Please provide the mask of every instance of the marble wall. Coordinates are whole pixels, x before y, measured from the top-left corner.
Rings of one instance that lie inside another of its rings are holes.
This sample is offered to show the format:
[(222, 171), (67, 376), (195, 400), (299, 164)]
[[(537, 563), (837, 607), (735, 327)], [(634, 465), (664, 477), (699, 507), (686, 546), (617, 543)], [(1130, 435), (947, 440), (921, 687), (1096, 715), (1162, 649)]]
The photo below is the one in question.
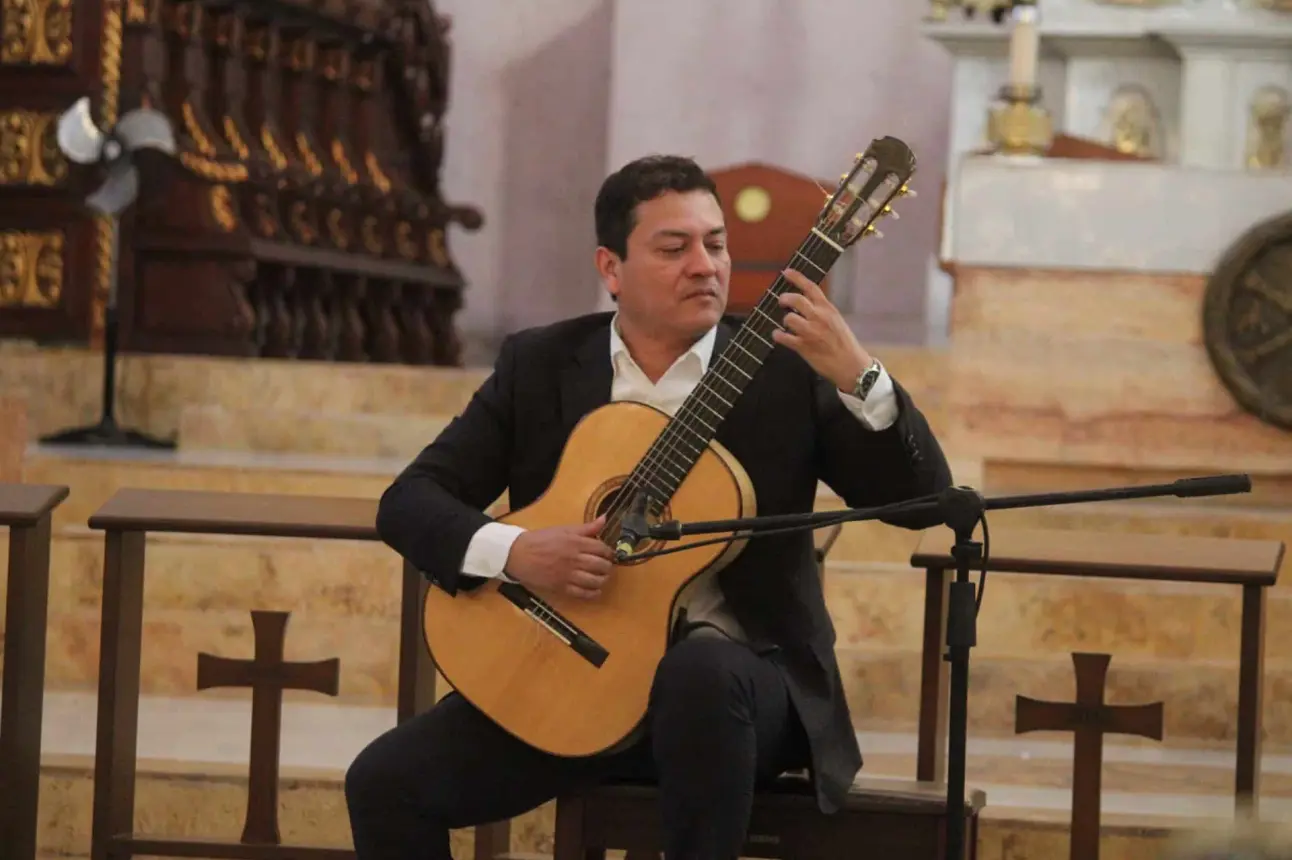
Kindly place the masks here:
[(1210, 365), (1202, 340), (1200, 307), (1205, 284), (1204, 276), (1089, 271), (962, 267), (957, 270), (957, 292), (952, 319), (952, 345), (944, 404), (952, 444), (959, 451), (974, 451), (987, 462), (1180, 472), (1180, 476), (1226, 471), (1244, 471), (1278, 480), (1292, 473), (1292, 434), (1262, 423), (1236, 405)]

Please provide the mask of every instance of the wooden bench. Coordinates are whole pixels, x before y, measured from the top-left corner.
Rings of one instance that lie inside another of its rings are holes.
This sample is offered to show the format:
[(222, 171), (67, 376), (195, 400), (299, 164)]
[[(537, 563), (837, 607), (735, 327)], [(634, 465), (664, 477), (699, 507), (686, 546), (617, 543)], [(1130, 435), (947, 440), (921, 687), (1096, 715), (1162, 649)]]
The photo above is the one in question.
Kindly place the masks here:
[(4, 633), (3, 690), (0, 702), (0, 847), (5, 857), (14, 860), (34, 860), (36, 849), (51, 540), (52, 511), (70, 494), (66, 486), (0, 484), (0, 526), (9, 528), (8, 575)]
[[(992, 528), (989, 534), (987, 570), (991, 573), (1022, 573), (1076, 577), (1093, 577), (1217, 584), (1242, 590), (1242, 614), (1238, 648), (1239, 665), (1235, 789), (1236, 809), (1247, 809), (1258, 793), (1266, 603), (1267, 589), (1275, 584), (1284, 553), (1283, 542), (1201, 537)], [(925, 569), (926, 577), (916, 779), (937, 780), (944, 778), (948, 676), (944, 653), (948, 586), (955, 574), (955, 562), (950, 553), (954, 538), (950, 529), (938, 528), (925, 532), (911, 558), (912, 566)], [(984, 600), (992, 600), (988, 589)]]
[[(859, 846), (865, 845), (866, 856), (907, 860), (944, 860), (947, 801), (945, 787), (931, 783), (880, 779), (857, 779), (843, 808), (831, 815), (820, 813), (810, 782), (801, 775), (787, 775), (771, 788), (756, 793), (747, 840), (739, 856), (792, 860), (857, 856)], [(614, 784), (559, 799), (557, 809), (554, 860), (587, 860), (604, 857), (606, 850), (625, 850), (627, 860), (656, 859), (661, 852), (656, 788), (651, 785)], [(987, 799), (982, 790), (966, 790), (966, 858), (976, 858), (978, 817)]]
[[(146, 536), (150, 532), (260, 536), (325, 540), (379, 541), (375, 528), (377, 501), (369, 499), (256, 494), (121, 489), (89, 519), (90, 527), (106, 531), (98, 698), (96, 759), (91, 836), (92, 860), (125, 858), (137, 855), (271, 860), (339, 860), (355, 856), (350, 849), (279, 844), (277, 836), (277, 760), (258, 761), (257, 750), (277, 749), (276, 740), (264, 740), (265, 732), (278, 732), (273, 720), (252, 718), (252, 760), (249, 767), (247, 825), (241, 842), (195, 838), (160, 838), (133, 832)], [(428, 582), (415, 568), (404, 564), (400, 622), (397, 718), (402, 721), (429, 708), (435, 701), (436, 674), (422, 636), (422, 605)], [(508, 825), (476, 828), (475, 856), (481, 860), (507, 852)]]

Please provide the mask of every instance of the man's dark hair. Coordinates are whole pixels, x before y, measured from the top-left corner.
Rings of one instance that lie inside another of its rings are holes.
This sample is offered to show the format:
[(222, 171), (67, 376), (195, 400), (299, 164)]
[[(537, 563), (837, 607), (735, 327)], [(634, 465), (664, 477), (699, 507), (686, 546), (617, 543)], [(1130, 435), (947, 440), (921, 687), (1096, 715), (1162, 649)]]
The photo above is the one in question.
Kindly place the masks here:
[(699, 190), (707, 191), (719, 198), (715, 183), (692, 158), (669, 155), (651, 155), (630, 162), (611, 175), (603, 183), (595, 202), (595, 224), (598, 244), (607, 248), (625, 260), (627, 256), (627, 240), (635, 225), (635, 210), (638, 205), (670, 191), (682, 193)]

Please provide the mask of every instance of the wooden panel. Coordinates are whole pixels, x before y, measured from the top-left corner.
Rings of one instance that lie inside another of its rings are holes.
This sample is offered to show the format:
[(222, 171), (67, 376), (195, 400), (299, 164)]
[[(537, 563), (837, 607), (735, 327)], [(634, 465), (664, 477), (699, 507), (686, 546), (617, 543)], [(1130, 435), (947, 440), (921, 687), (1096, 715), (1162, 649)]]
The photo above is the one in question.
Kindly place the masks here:
[[(728, 310), (735, 314), (747, 313), (768, 289), (776, 275), (787, 265), (818, 217), (827, 197), (822, 188), (833, 189), (834, 183), (826, 183), (763, 163), (750, 163), (709, 171), (717, 185), (729, 233), (729, 248), (733, 265)], [(828, 294), (830, 282), (828, 276), (822, 285)]]

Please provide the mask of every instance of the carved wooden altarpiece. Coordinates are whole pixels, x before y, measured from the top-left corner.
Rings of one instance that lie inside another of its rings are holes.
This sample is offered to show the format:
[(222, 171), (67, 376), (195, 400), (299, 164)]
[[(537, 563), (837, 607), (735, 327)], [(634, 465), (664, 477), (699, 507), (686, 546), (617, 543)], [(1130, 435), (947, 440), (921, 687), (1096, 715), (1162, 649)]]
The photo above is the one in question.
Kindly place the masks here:
[(424, 0), (0, 0), (0, 334), (53, 342), (96, 342), (101, 332), (108, 277), (109, 233), (81, 204), (102, 177), (66, 163), (54, 138), (58, 116), (78, 98), (91, 97), (95, 118), (105, 129), (141, 103), (165, 111), (173, 124), (181, 149), (175, 158), (144, 154), (139, 202), (123, 217), (120, 278), (121, 344), (130, 351), (456, 365), (461, 351), (453, 323), (465, 282), (445, 242), (450, 224), (479, 229), (480, 212), (444, 201), (439, 184), (450, 62), (449, 21)]

